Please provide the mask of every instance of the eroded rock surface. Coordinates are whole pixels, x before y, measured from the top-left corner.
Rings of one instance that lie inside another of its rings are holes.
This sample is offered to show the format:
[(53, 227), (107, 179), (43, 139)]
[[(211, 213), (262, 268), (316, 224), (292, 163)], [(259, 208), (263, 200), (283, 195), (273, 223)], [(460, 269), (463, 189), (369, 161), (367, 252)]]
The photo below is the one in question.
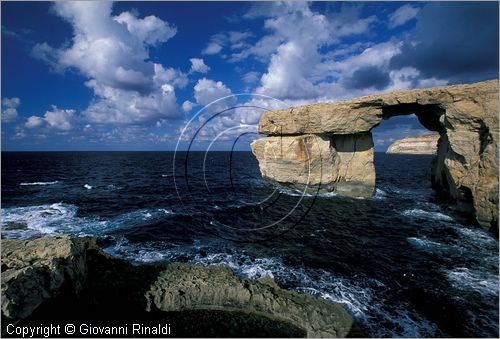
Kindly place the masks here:
[(437, 146), (439, 135), (435, 134), (429, 134), (413, 137), (409, 137), (397, 140), (392, 143), (388, 148), (386, 152), (392, 154), (424, 154), (431, 155), (437, 153)]
[[(318, 162), (317, 155), (321, 154), (321, 163), (327, 164), (319, 177), (322, 187), (344, 194), (341, 189), (336, 190), (335, 180), (362, 183), (365, 187), (364, 192), (373, 192), (375, 173), (366, 156), (358, 156), (357, 135), (366, 135), (383, 120), (398, 115), (416, 114), (423, 126), (440, 134), (437, 157), (432, 170), (432, 178), (434, 187), (456, 201), (459, 210), (472, 214), (483, 228), (498, 228), (498, 124), (499, 106), (498, 79), (471, 84), (393, 92), (357, 98), (340, 102), (321, 103), (265, 112), (259, 121), (259, 132), (270, 136), (254, 142), (251, 147), (258, 160), (262, 175), (271, 180), (293, 184), (307, 184), (307, 175), (296, 173), (302, 168), (310, 168), (303, 164), (303, 155), (295, 150), (297, 145), (320, 145), (321, 152), (312, 153), (311, 168)], [(337, 157), (338, 150), (331, 141), (329, 151), (325, 140), (332, 140), (341, 136), (347, 136), (345, 146), (353, 152), (345, 152), (342, 158)], [(347, 176), (336, 176), (337, 169), (343, 166), (349, 168), (365, 166), (367, 180), (357, 175), (358, 171), (352, 172), (353, 176), (349, 177), (350, 171), (345, 172)], [(282, 157), (282, 163), (272, 150), (290, 147), (290, 153)], [(367, 156), (373, 158), (373, 151), (362, 150)], [(286, 181), (285, 171), (292, 178)]]
[(268, 278), (260, 279), (256, 281), (242, 280), (236, 277), (227, 266), (210, 266), (206, 267), (186, 264), (173, 264), (160, 274), (158, 279), (147, 293), (149, 309), (157, 309), (163, 311), (168, 311), (188, 309), (221, 310), (236, 310), (246, 312), (250, 315), (257, 314), (279, 320), (288, 322), (306, 330), (308, 337), (344, 337), (348, 335), (353, 325), (353, 320), (340, 305), (326, 302), (307, 295), (284, 290), (278, 287), (272, 279)]
[(316, 191), (331, 191), (342, 192), (343, 195), (368, 197), (372, 195), (375, 183), (375, 173), (373, 161), (373, 146), (371, 132), (352, 135), (336, 135), (332, 136), (308, 134), (299, 136), (293, 136), (271, 137), (255, 140), (252, 145), (253, 152), (258, 159), (262, 177), (299, 190)]
[(2, 334), (5, 335), (5, 326), (11, 323), (22, 324), (59, 323), (84, 323), (104, 321), (115, 321), (127, 323), (171, 323), (173, 337), (222, 337), (256, 336), (261, 337), (343, 337), (362, 333), (342, 306), (309, 295), (283, 290), (270, 278), (255, 280), (243, 280), (235, 276), (229, 268), (224, 266), (205, 266), (186, 264), (134, 265), (103, 252), (97, 244), (97, 238), (70, 238), (66, 235), (32, 240), (2, 240)]
[(24, 318), (28, 316), (45, 301), (58, 296), (65, 287), (77, 292), (81, 290), (85, 281), (87, 269), (84, 250), (80, 247), (75, 245), (66, 235), (52, 238), (40, 238), (32, 240), (2, 240), (1, 246), (2, 260), (1, 292), (2, 296), (1, 306), (3, 315), (12, 319)]

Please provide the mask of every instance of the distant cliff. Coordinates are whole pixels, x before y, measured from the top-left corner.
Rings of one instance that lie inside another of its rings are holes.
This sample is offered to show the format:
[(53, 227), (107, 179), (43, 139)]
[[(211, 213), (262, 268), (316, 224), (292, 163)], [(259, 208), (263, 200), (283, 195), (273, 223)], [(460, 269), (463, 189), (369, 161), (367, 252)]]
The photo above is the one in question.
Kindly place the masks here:
[(386, 153), (407, 154), (437, 154), (437, 143), (439, 138), (439, 134), (426, 134), (421, 136), (413, 137), (408, 137), (398, 140), (394, 141), (387, 149)]

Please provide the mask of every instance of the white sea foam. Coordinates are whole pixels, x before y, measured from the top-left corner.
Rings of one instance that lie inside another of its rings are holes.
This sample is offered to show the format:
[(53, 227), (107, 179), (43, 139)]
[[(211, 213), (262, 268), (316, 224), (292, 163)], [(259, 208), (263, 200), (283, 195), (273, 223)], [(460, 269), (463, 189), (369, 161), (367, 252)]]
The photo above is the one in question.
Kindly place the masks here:
[[(15, 237), (29, 237), (38, 234), (51, 234), (57, 232), (61, 225), (69, 225), (74, 218), (77, 210), (76, 206), (62, 203), (54, 203), (56, 204), (34, 206), (7, 208), (3, 209), (2, 218), (2, 228), (5, 234)], [(22, 228), (18, 227), (13, 229), (9, 226), (14, 223), (26, 226)]]
[(374, 199), (378, 200), (382, 200), (387, 198), (387, 192), (379, 188), (376, 188), (375, 191)]
[(422, 218), (432, 219), (444, 221), (455, 221), (452, 217), (439, 212), (431, 211), (427, 211), (417, 208), (413, 209), (404, 210), (401, 214), (403, 214), (402, 215), (411, 217)]
[[(316, 196), (322, 198), (330, 198), (337, 197), (339, 193), (333, 192), (319, 192), (313, 191), (314, 187), (312, 187), (311, 191), (304, 192), (304, 190), (295, 189), (280, 187), (279, 186), (278, 190), (280, 193), (285, 194), (291, 196), (295, 196), (299, 197), (301, 196), (308, 197), (308, 198)], [(364, 199), (363, 197), (359, 197), (359, 198)]]
[(2, 215), (1, 224), (3, 233), (10, 238), (30, 238), (36, 236), (60, 233), (75, 235), (102, 235), (114, 230), (143, 225), (153, 219), (158, 219), (170, 215), (175, 215), (172, 211), (164, 208), (156, 209), (142, 209), (122, 214), (110, 219), (104, 220), (97, 217), (81, 217), (77, 216), (77, 206), (64, 203), (6, 208), (2, 209)]
[(86, 183), (83, 187), (89, 190), (93, 188), (91, 185), (87, 184)]
[(25, 182), (18, 184), (21, 186), (30, 186), (47, 185), (53, 185), (59, 183), (59, 181), (52, 181), (50, 182), (39, 182), (23, 183)]
[(426, 239), (414, 237), (410, 237), (406, 239), (410, 244), (417, 248), (424, 249), (432, 249), (430, 250), (439, 249), (443, 249), (444, 245), (438, 242), (433, 241)]
[(269, 277), (274, 278), (271, 267), (275, 267), (280, 264), (275, 259), (269, 258), (259, 258), (251, 260), (250, 258), (243, 256), (237, 256), (225, 253), (216, 253), (212, 254), (209, 254), (205, 256), (196, 255), (191, 261), (194, 263), (205, 265), (223, 264), (228, 266), (235, 271), (235, 273), (244, 278), (249, 279), (256, 279), (264, 277)]
[(491, 233), (486, 231), (482, 229), (477, 228), (457, 227), (458, 232), (467, 240), (481, 243), (486, 244), (496, 244), (497, 240), (493, 237)]
[(478, 292), (485, 297), (493, 297), (498, 298), (499, 292), (499, 284), (498, 275), (496, 275), (482, 271), (462, 267), (451, 270), (445, 271), (446, 276), (454, 288), (467, 291), (473, 290)]

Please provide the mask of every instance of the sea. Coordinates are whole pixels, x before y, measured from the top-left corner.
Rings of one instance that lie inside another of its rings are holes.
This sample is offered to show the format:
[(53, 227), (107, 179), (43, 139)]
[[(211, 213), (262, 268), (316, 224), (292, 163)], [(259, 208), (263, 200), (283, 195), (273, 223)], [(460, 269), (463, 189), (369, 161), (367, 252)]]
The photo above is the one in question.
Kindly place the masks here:
[(282, 288), (312, 295), (344, 306), (370, 337), (499, 337), (499, 240), (456, 211), (449, 202), (439, 197), (431, 188), (430, 171), (433, 156), (375, 154), (376, 190), (372, 198), (348, 198), (316, 190), (301, 191), (278, 186), (261, 178), (256, 158), (249, 152), (2, 152), (1, 189), (1, 234), (3, 238), (24, 239), (61, 234), (100, 237), (105, 251), (136, 264), (164, 262), (184, 262), (205, 265), (227, 264), (240, 278), (251, 279), (271, 276)]

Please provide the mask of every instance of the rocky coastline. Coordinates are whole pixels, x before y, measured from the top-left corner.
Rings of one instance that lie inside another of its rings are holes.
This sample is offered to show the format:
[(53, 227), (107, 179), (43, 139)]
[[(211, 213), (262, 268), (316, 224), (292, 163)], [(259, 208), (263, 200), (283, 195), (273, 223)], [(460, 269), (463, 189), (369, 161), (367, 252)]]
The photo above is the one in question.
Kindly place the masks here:
[[(1, 283), (2, 303), (2, 336), (13, 337), (12, 332), (13, 327), (48, 324), (61, 326), (70, 322), (76, 324), (77, 332), (82, 324), (95, 331), (84, 335), (99, 337), (99, 331), (111, 326), (127, 328), (133, 323), (141, 324), (145, 328), (155, 328), (159, 331), (168, 329), (172, 337), (334, 337), (361, 336), (362, 332), (341, 305), (330, 303), (312, 296), (281, 289), (272, 279), (243, 280), (234, 275), (227, 266), (203, 266), (179, 263), (143, 265), (134, 265), (105, 253), (99, 245), (100, 240), (92, 237), (71, 238), (64, 235), (26, 240), (14, 240), (2, 239), (2, 279)], [(125, 336), (148, 337), (148, 333), (133, 332), (130, 328), (127, 333), (118, 333), (120, 337)]]
[(361, 97), (344, 101), (319, 103), (263, 112), (259, 122), (259, 133), (266, 136), (251, 143), (252, 151), (258, 160), (261, 173), (264, 178), (296, 189), (331, 191), (343, 196), (372, 197), (375, 189), (374, 149), (371, 130), (385, 120), (398, 115), (415, 114), (421, 124), (429, 130), (439, 133), (437, 155), (430, 172), (434, 189), (442, 195), (454, 202), (457, 210), (472, 217), (481, 226), (498, 234), (499, 161), (498, 154), (498, 136), (499, 94), (498, 79), (476, 83), (392, 92)]
[(394, 141), (387, 149), (386, 153), (393, 154), (412, 154), (433, 155), (437, 154), (437, 146), (439, 135), (435, 134), (427, 134), (414, 137), (408, 137)]

